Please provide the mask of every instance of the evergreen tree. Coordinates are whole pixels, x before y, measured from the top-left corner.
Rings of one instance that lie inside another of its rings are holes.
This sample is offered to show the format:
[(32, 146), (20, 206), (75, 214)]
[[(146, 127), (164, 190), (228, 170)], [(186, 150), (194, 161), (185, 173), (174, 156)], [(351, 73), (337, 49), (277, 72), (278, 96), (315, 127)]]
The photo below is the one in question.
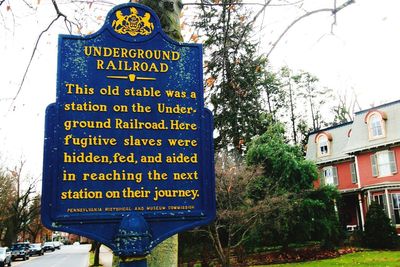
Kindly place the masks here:
[(366, 218), (365, 228), (363, 241), (365, 246), (371, 248), (375, 249), (392, 248), (396, 247), (398, 241), (396, 229), (391, 223), (390, 219), (386, 215), (384, 211), (380, 205), (376, 202), (372, 202), (367, 213)]
[(288, 112), (284, 109), (286, 107), (285, 100), (286, 97), (285, 92), (282, 88), (282, 84), (280, 78), (276, 73), (270, 72), (265, 72), (261, 82), (265, 92), (265, 96), (268, 112), (270, 114), (274, 121), (278, 121), (278, 116), (283, 115), (280, 113), (284, 113)]
[(228, 148), (235, 148), (241, 155), (243, 151), (243, 145), (248, 143), (252, 137), (264, 132), (266, 128), (265, 121), (265, 112), (262, 101), (263, 78), (266, 67), (266, 59), (257, 54), (257, 43), (251, 40), (252, 24), (247, 22), (248, 12), (243, 5), (238, 5), (237, 1), (223, 0), (220, 5), (201, 5), (201, 19), (195, 25), (203, 35), (206, 58), (206, 68), (205, 72), (207, 89), (206, 94), (207, 99), (211, 105), (214, 117), (214, 123), (218, 136), (215, 140), (215, 149)]
[(264, 172), (262, 176), (257, 179), (249, 189), (253, 198), (258, 199), (264, 199), (267, 192), (274, 192), (274, 194), (284, 193), (288, 192), (297, 193), (307, 189), (313, 189), (313, 182), (317, 176), (317, 172), (315, 164), (304, 159), (302, 150), (298, 146), (288, 144), (286, 139), (283, 124), (277, 123), (269, 127), (269, 128), (264, 134), (252, 141), (250, 146), (246, 155), (246, 160), (249, 165), (258, 165), (262, 166)]
[[(295, 145), (288, 144), (285, 135), (283, 125), (276, 123), (267, 130), (264, 134), (252, 141), (246, 155), (247, 164), (262, 167), (262, 174), (251, 180), (247, 187), (247, 197), (253, 202), (253, 206), (258, 207), (265, 212), (259, 214), (257, 227), (253, 229), (251, 243), (261, 246), (279, 244), (287, 249), (289, 242), (302, 242), (312, 240), (322, 241), (324, 246), (331, 246), (341, 240), (342, 235), (334, 207), (334, 201), (338, 199), (339, 193), (336, 188), (325, 187), (317, 190), (313, 190), (313, 182), (317, 177), (317, 169), (314, 163), (305, 160), (301, 148)], [(273, 200), (280, 200), (275, 203), (271, 206)], [(266, 205), (270, 208), (265, 209)]]

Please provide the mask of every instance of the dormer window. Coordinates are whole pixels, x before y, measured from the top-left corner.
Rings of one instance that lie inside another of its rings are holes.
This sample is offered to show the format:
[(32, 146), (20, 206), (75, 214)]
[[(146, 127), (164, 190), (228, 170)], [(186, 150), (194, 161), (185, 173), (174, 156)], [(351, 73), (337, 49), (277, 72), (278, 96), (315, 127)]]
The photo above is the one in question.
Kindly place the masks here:
[(370, 118), (369, 122), (370, 124), (370, 134), (372, 138), (374, 138), (382, 136), (383, 134), (382, 120), (380, 116), (376, 114), (373, 114)]
[(325, 136), (321, 136), (319, 139), (319, 151), (321, 156), (328, 155), (329, 153), (329, 147), (328, 138)]
[(376, 139), (383, 138), (386, 136), (385, 126), (386, 114), (383, 112), (376, 111), (372, 111), (367, 114), (366, 118), (366, 122), (368, 125), (369, 139), (372, 140)]
[(331, 154), (331, 144), (330, 144), (332, 139), (331, 135), (326, 133), (322, 133), (317, 136), (317, 142), (318, 152), (317, 150), (318, 157), (322, 157), (327, 156)]

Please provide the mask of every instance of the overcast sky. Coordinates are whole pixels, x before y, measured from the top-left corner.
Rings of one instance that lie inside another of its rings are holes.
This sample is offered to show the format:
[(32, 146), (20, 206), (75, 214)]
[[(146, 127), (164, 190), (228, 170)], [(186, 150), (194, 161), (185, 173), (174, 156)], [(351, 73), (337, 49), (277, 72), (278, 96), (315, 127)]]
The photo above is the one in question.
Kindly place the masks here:
[(400, 64), (400, 17), (397, 13), (400, 9), (400, 1), (394, 0), (382, 0), (378, 1), (368, 0), (359, 0), (352, 5), (340, 12), (337, 17), (337, 24), (333, 29), (333, 35), (330, 34), (331, 20), (327, 19), (327, 13), (305, 19), (286, 36), (285, 40), (270, 57), (273, 65), (279, 65), (285, 62), (291, 69), (303, 69), (316, 75), (321, 81), (325, 85), (336, 90), (345, 91), (355, 91), (362, 108), (368, 108), (372, 104), (376, 105), (400, 98), (399, 89), (397, 78)]
[[(398, 14), (400, 7), (400, 0), (359, 0), (339, 13), (337, 17), (337, 23), (331, 35), (332, 18), (326, 12), (308, 18), (293, 27), (270, 56), (271, 65), (277, 69), (285, 65), (294, 70), (305, 70), (317, 76), (323, 85), (341, 92), (355, 92), (362, 108), (367, 108), (372, 104), (376, 105), (390, 101), (400, 99), (397, 80), (400, 61), (400, 18)], [(29, 9), (21, 0), (8, 0), (0, 8), (0, 159), (0, 164), (12, 167), (21, 159), (26, 161), (26, 172), (35, 177), (41, 176), (44, 126), (44, 112), (47, 105), (55, 101), (56, 89), (57, 39), (58, 33), (67, 33), (64, 24), (60, 21), (44, 35), (39, 45), (38, 50), (21, 91), (15, 101), (10, 100), (16, 95), (37, 38), (40, 33), (54, 17), (50, 0), (30, 1), (36, 10)], [(269, 42), (273, 41), (287, 23), (298, 15), (295, 10), (285, 11), (280, 7), (267, 9), (264, 19), (260, 52), (267, 51)], [(324, 6), (333, 0), (306, 0), (303, 9), (310, 10)], [(95, 26), (104, 14), (99, 10), (91, 10), (87, 18)], [(107, 5), (102, 7), (109, 10), (112, 5)], [(127, 1), (109, 1), (123, 3)]]

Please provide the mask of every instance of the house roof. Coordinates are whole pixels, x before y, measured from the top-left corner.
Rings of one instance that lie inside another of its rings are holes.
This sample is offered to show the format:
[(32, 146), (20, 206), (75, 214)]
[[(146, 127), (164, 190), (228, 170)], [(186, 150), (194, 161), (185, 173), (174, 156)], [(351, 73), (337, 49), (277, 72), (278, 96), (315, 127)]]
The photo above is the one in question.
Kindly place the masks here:
[[(343, 124), (327, 128), (314, 132), (310, 133), (308, 139), (308, 143), (306, 155), (306, 159), (314, 161), (318, 164), (322, 164), (342, 160), (354, 157), (343, 152), (345, 147), (346, 147), (349, 137), (348, 137), (352, 127), (352, 122)], [(330, 154), (326, 156), (320, 157), (317, 156), (318, 151), (317, 138), (320, 133), (324, 133), (331, 139)]]
[[(395, 144), (400, 142), (400, 100), (388, 103), (355, 113), (355, 116), (350, 137), (347, 144), (344, 148), (344, 152), (350, 154), (365, 150), (373, 149), (379, 147)], [(369, 114), (375, 111), (381, 114), (385, 121), (385, 129), (386, 133), (385, 137), (373, 140), (369, 139), (368, 125), (366, 119)]]
[[(324, 164), (336, 161), (340, 161), (351, 158), (358, 152), (374, 149), (400, 143), (400, 100), (388, 103), (361, 111), (355, 113), (354, 121), (315, 131), (309, 134), (307, 147), (306, 158), (315, 162), (318, 164)], [(386, 134), (384, 138), (370, 140), (367, 121), (369, 115), (375, 112), (379, 113), (385, 122), (385, 130)], [(318, 146), (316, 142), (319, 134), (325, 133), (328, 138), (331, 142), (331, 152), (328, 156), (319, 157), (317, 156)]]

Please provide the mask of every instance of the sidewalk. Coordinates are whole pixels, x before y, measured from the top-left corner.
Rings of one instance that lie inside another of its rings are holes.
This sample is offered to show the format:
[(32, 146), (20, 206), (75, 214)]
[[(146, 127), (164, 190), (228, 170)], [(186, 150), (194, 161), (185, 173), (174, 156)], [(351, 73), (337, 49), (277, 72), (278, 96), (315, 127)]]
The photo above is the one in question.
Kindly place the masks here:
[(100, 248), (100, 262), (103, 266), (104, 267), (112, 267), (113, 254), (111, 250), (107, 247), (103, 245)]

